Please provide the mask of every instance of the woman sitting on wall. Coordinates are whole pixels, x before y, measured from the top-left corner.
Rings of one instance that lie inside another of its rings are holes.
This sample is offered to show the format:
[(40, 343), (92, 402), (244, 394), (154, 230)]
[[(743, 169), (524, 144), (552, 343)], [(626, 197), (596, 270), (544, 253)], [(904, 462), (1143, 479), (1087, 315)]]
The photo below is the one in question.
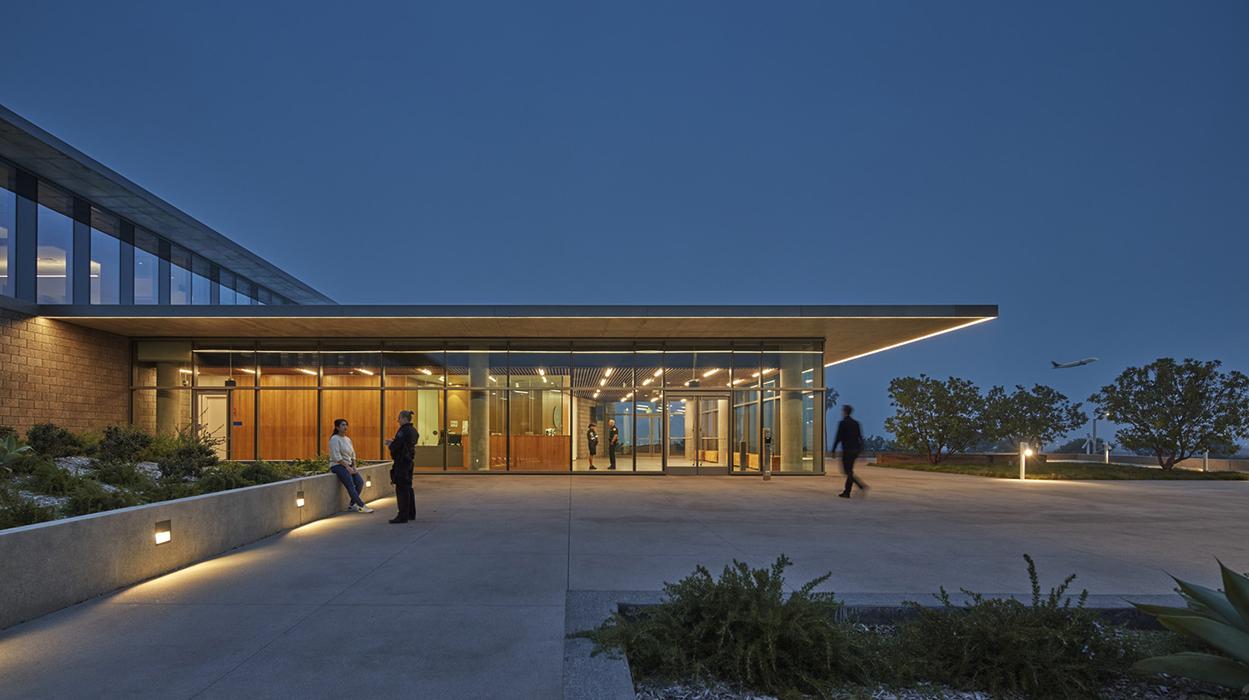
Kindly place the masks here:
[(334, 430), (329, 442), (329, 457), (331, 464), (330, 469), (342, 482), (350, 498), (349, 510), (357, 512), (370, 513), (375, 512), (364, 503), (359, 494), (365, 483), (356, 466), (356, 457), (351, 439), (347, 436), (348, 428), (348, 421), (342, 418), (334, 420)]

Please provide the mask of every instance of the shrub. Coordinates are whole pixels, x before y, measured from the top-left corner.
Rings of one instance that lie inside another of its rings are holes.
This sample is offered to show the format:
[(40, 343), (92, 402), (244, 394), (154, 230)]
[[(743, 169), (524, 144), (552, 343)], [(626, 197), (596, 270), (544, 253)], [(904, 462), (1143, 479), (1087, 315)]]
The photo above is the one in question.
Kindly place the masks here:
[(251, 485), (255, 483), (248, 480), (243, 474), (245, 467), (237, 462), (222, 462), (205, 470), (202, 476), (196, 485), (198, 492), (203, 493), (211, 493), (233, 489)]
[(292, 476), (286, 478), (293, 478), (296, 476), (303, 476), (328, 472), (330, 467), (329, 458), (327, 455), (321, 455), (317, 457), (309, 459), (295, 459), (287, 463), (288, 469)]
[(598, 629), (578, 634), (594, 641), (596, 654), (606, 650), (625, 650), (632, 666), (642, 676), (669, 679), (713, 677), (762, 691), (779, 694), (820, 693), (834, 683), (860, 680), (863, 676), (850, 626), (836, 622), (841, 607), (830, 593), (816, 593), (813, 589), (828, 578), (828, 574), (811, 581), (787, 596), (784, 591), (783, 570), (792, 563), (784, 554), (768, 569), (752, 569), (737, 560), (725, 568), (718, 581), (701, 565), (690, 577), (665, 585), (666, 601), (633, 617), (617, 612)]
[(57, 515), (54, 509), (37, 505), (4, 488), (0, 488), (0, 529), (4, 529), (42, 522), (54, 519)]
[(1124, 665), (1132, 650), (1117, 629), (1103, 625), (1085, 606), (1087, 591), (1082, 592), (1073, 606), (1066, 595), (1074, 575), (1042, 597), (1034, 561), (1025, 554), (1032, 591), (1031, 606), (1012, 599), (989, 599), (964, 589), (972, 601), (963, 607), (953, 605), (944, 587), (937, 596), (942, 604), (940, 608), (925, 608), (916, 603), (908, 604), (916, 610), (917, 617), (899, 627), (896, 642), (898, 672), (903, 682), (930, 681), (965, 689), (987, 691), (995, 697), (1021, 695), (1031, 698), (1082, 698), (1097, 697), (1103, 684)]
[(141, 504), (143, 500), (134, 494), (123, 490), (115, 491), (106, 490), (98, 482), (83, 479), (69, 495), (69, 500), (64, 510), (67, 516), (75, 516), (111, 510)]
[(151, 436), (138, 427), (128, 425), (124, 426), (107, 426), (99, 443), (97, 453), (100, 459), (113, 461), (130, 462), (138, 461), (139, 457), (151, 446), (153, 440)]
[(74, 476), (59, 467), (49, 459), (41, 457), (30, 457), (19, 462), (16, 470), (25, 475), (24, 486), (29, 490), (37, 493), (55, 496), (67, 496), (83, 479)]
[(198, 479), (206, 468), (213, 466), (219, 461), (216, 452), (217, 440), (208, 436), (200, 435), (189, 429), (181, 429), (173, 439), (171, 449), (157, 461), (161, 474), (165, 479), (181, 481)]
[(82, 455), (85, 451), (85, 447), (82, 441), (75, 435), (69, 431), (52, 423), (43, 423), (32, 426), (27, 433), (27, 443), (40, 455), (51, 458)]
[(8, 437), (18, 438), (18, 431), (13, 426), (7, 425), (0, 425), (0, 441)]
[(98, 481), (120, 487), (135, 490), (151, 487), (153, 483), (153, 479), (137, 468), (133, 462), (108, 459), (99, 459), (93, 464), (94, 476)]
[(291, 469), (288, 464), (273, 462), (260, 461), (249, 463), (244, 466), (241, 473), (244, 478), (250, 485), (272, 483), (303, 475)]

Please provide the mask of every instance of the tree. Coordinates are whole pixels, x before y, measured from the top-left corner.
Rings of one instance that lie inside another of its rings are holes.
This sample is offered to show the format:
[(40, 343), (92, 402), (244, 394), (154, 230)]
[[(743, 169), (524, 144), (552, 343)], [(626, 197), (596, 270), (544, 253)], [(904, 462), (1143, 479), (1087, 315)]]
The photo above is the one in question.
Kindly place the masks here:
[(985, 400), (979, 388), (971, 381), (953, 377), (940, 381), (922, 374), (918, 377), (896, 377), (889, 384), (889, 395), (896, 414), (886, 420), (885, 428), (895, 435), (898, 446), (927, 454), (930, 463), (937, 464), (951, 455), (964, 452), (982, 437), (981, 424)]
[(1002, 386), (994, 386), (986, 396), (984, 417), (986, 434), (992, 440), (1009, 440), (1014, 447), (1025, 440), (1037, 450), (1087, 423), (1088, 417), (1081, 409), (1081, 403), (1072, 404), (1065, 395), (1050, 387), (1037, 384), (1030, 390), (1017, 385), (1014, 392), (1007, 394)]
[(1161, 358), (1146, 366), (1127, 368), (1110, 384), (1091, 396), (1089, 400), (1121, 427), (1116, 433), (1117, 441), (1125, 448), (1154, 455), (1162, 469), (1170, 470), (1180, 461), (1208, 450), (1214, 452), (1226, 449), (1240, 438), (1249, 437), (1249, 378), (1237, 371), (1220, 372), (1221, 362), (1186, 359), (1180, 363), (1172, 358)]
[(881, 436), (873, 435), (864, 439), (863, 444), (863, 451), (872, 454), (895, 451), (897, 447), (894, 440)]

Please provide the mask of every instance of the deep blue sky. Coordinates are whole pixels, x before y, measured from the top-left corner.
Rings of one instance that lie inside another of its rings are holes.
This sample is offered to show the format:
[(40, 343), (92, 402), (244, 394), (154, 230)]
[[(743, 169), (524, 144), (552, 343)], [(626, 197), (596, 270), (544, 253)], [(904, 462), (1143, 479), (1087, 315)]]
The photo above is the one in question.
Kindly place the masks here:
[[(889, 377), (921, 372), (969, 377), (982, 385), (1046, 382), (1080, 400), (1128, 365), (1168, 355), (1219, 359), (1249, 371), (1249, 2), (995, 2), (831, 2), (405, 3), (11, 3), (5, 7), (0, 102), (343, 302), (448, 303), (998, 303), (1000, 320), (832, 369), (829, 378), (874, 433), (882, 429)], [(1102, 363), (1055, 373), (1047, 362), (1093, 355)]]

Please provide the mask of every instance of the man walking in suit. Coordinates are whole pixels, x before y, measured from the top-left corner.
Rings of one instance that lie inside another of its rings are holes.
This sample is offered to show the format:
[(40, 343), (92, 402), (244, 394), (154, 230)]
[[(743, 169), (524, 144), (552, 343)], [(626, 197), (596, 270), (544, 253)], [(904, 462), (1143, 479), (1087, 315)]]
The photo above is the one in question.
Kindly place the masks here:
[(859, 423), (851, 417), (854, 409), (849, 405), (844, 405), (842, 409), (843, 418), (839, 423), (832, 450), (836, 451), (838, 446), (842, 446), (842, 458), (843, 470), (846, 476), (845, 489), (838, 495), (843, 498), (850, 498), (852, 486), (857, 485), (862, 491), (866, 491), (868, 486), (854, 475), (854, 467), (855, 461), (862, 448), (863, 440)]

